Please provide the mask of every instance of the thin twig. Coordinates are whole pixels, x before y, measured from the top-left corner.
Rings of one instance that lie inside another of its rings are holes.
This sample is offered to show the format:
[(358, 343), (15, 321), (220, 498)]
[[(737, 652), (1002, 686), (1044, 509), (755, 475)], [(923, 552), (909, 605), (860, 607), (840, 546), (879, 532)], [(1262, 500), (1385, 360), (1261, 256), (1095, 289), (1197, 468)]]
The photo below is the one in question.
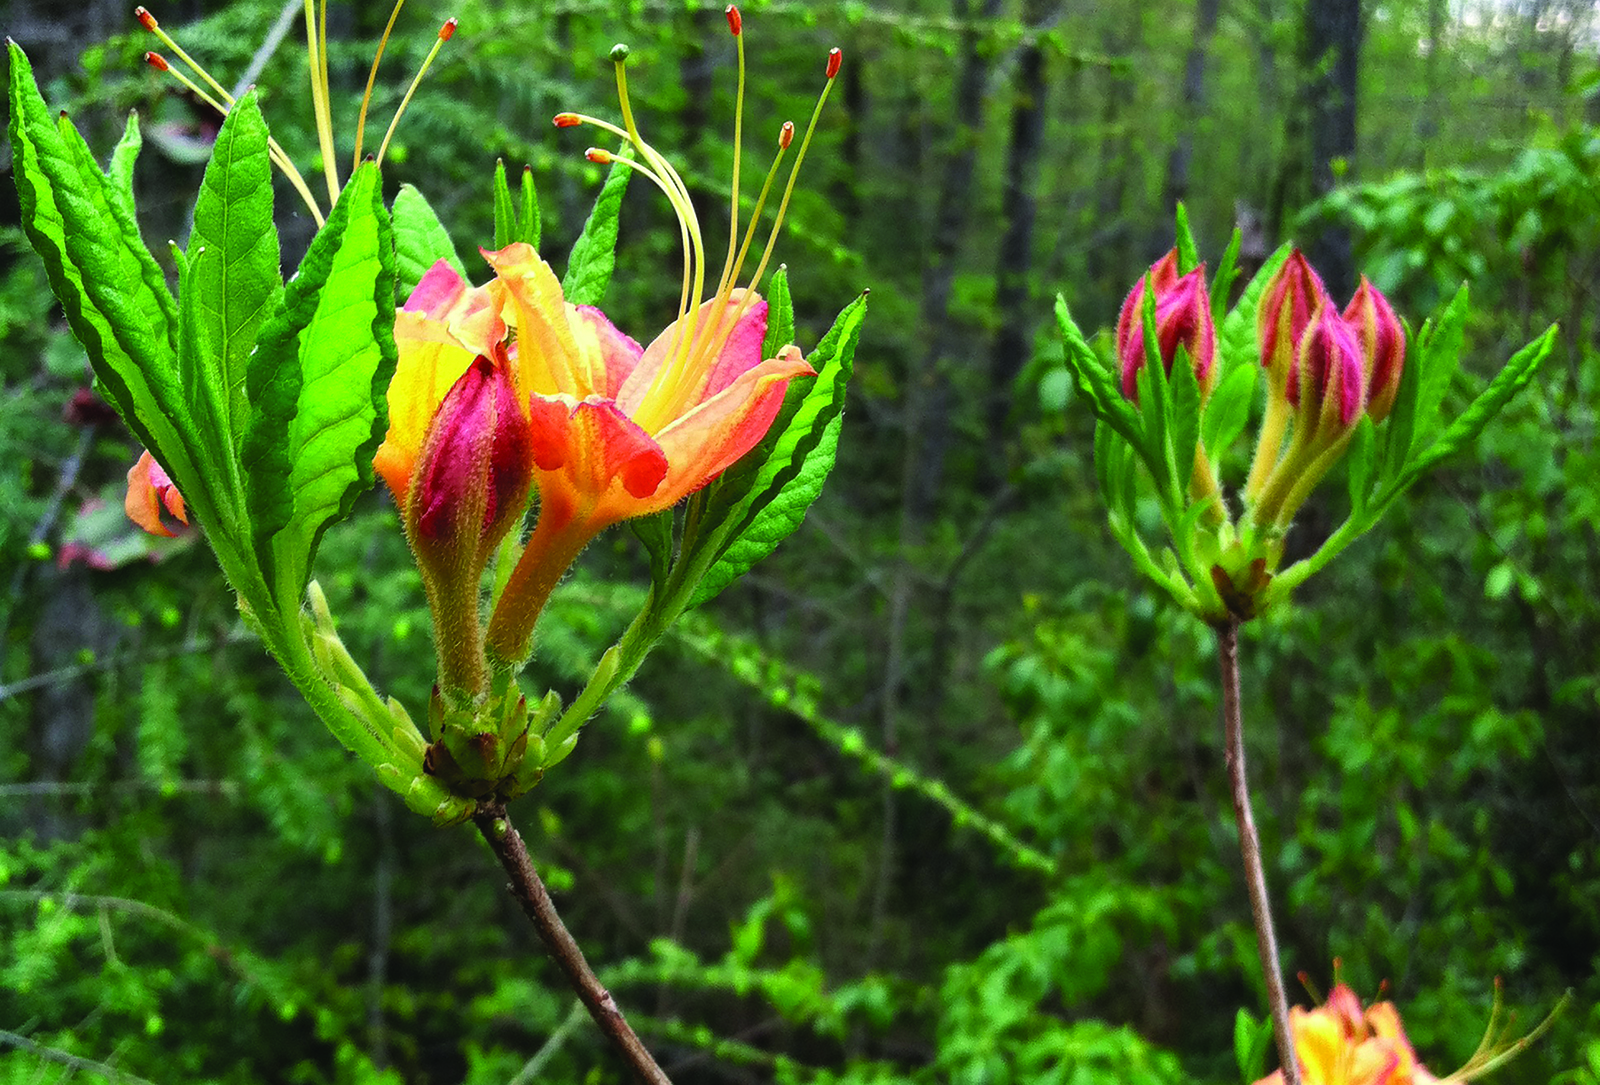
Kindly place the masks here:
[(533, 866), (521, 836), (509, 820), (502, 802), (482, 804), (472, 819), (511, 879), (509, 888), (601, 1031), (610, 1039), (642, 1080), (652, 1085), (671, 1085), (670, 1080), (657, 1064), (624, 1017), (612, 996), (595, 976), (574, 939), (563, 925), (547, 890)]
[(32, 1054), (44, 1061), (51, 1062), (76, 1070), (88, 1071), (105, 1077), (112, 1081), (125, 1082), (131, 1085), (152, 1085), (147, 1080), (122, 1070), (109, 1063), (77, 1056), (63, 1050), (40, 1044), (14, 1032), (0, 1030), (0, 1043)]
[(567, 1038), (581, 1023), (585, 1016), (585, 1008), (581, 1001), (574, 1003), (568, 1014), (508, 1085), (526, 1085), (537, 1080), (548, 1062), (563, 1046)]
[(1301, 1085), (1300, 1065), (1296, 1055), (1262, 861), (1260, 841), (1253, 817), (1245, 761), (1240, 700), (1240, 675), (1238, 659), (1238, 622), (1232, 619), (1217, 628), (1219, 664), (1222, 678), (1226, 758), (1242, 858), (1263, 973), (1285, 1085)]

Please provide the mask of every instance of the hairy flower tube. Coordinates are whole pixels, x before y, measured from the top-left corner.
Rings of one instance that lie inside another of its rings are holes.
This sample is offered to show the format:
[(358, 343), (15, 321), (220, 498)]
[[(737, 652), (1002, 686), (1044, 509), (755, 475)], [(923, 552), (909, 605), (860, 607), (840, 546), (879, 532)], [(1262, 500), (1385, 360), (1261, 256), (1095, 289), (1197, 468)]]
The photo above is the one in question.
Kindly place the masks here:
[(1176, 247), (1159, 260), (1135, 284), (1123, 304), (1115, 333), (1123, 394), (1137, 403), (1137, 375), (1146, 363), (1144, 340), (1143, 310), (1147, 279), (1155, 294), (1155, 321), (1159, 357), (1170, 375), (1180, 345), (1184, 347), (1193, 366), (1204, 400), (1215, 383), (1216, 334), (1203, 264), (1180, 276), (1178, 272), (1178, 253)]
[(514, 245), (489, 257), (515, 314), (518, 387), (529, 397), (539, 505), (538, 520), (492, 614), (486, 643), (492, 662), (515, 667), (529, 656), (535, 622), (555, 585), (589, 540), (612, 523), (663, 511), (713, 480), (761, 441), (782, 405), (789, 381), (814, 372), (792, 344), (763, 359), (768, 307), (755, 289), (768, 263), (805, 149), (838, 69), (838, 51), (830, 53), (826, 84), (793, 166), (765, 249), (745, 287), (738, 284), (767, 195), (793, 137), (793, 125), (782, 126), (775, 159), (740, 244), (738, 182), (744, 75), (743, 34), (737, 9), (730, 9), (729, 25), (738, 45), (740, 76), (728, 249), (720, 275), (708, 292), (708, 260), (696, 211), (678, 171), (640, 135), (628, 96), (624, 46), (613, 51), (623, 126), (571, 112), (556, 116), (556, 127), (595, 126), (626, 141), (632, 156), (589, 149), (591, 161), (623, 164), (651, 180), (666, 196), (678, 219), (685, 250), (678, 316), (645, 348), (613, 326), (597, 309), (566, 304), (554, 274), (528, 245)]

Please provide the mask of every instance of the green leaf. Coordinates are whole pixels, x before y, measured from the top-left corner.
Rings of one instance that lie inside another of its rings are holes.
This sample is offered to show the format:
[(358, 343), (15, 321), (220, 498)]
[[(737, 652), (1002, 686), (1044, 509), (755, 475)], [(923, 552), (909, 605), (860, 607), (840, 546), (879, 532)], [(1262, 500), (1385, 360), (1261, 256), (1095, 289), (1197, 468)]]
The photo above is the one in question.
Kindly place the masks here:
[(1202, 418), (1202, 440), (1205, 449), (1215, 462), (1224, 457), (1246, 427), (1259, 371), (1255, 366), (1237, 366), (1219, 381), (1206, 404)]
[(1558, 329), (1557, 325), (1551, 325), (1542, 336), (1526, 345), (1514, 355), (1484, 390), (1421, 455), (1415, 457), (1403, 477), (1403, 485), (1408, 485), (1432, 465), (1475, 441), (1487, 425), (1520, 389), (1532, 380), (1539, 366), (1553, 348)]
[(347, 515), (356, 497), (373, 483), (372, 458), (388, 427), (386, 391), (397, 357), (392, 333), (395, 267), (389, 218), (381, 203), (381, 177), (375, 165), (363, 165), (352, 177), (267, 324), (250, 371), (248, 391), (257, 412), (246, 440), (245, 465), (251, 485), (251, 509), (263, 568), (269, 568), (280, 606), (295, 604), (303, 590), (321, 533), (332, 523)]
[(1465, 321), (1468, 313), (1468, 287), (1463, 283), (1446, 308), (1426, 323), (1419, 338), (1417, 366), (1420, 383), (1418, 390), (1409, 453), (1422, 448), (1438, 427), (1439, 410), (1458, 369), (1463, 342)]
[(1174, 492), (1179, 485), (1179, 474), (1169, 430), (1169, 421), (1173, 418), (1168, 376), (1159, 354), (1159, 341), (1155, 324), (1155, 297), (1147, 274), (1142, 313), (1145, 362), (1136, 377), (1140, 415), (1143, 421), (1144, 445), (1148, 453), (1151, 469), (1164, 502), (1180, 503)]
[(159, 296), (152, 298), (139, 253), (154, 266), (135, 229), (130, 238), (124, 228), (127, 217), (111, 212), (111, 185), (92, 162), (74, 152), (39, 93), (25, 53), (10, 42), (10, 135), (23, 229), (44, 263), (49, 281), (110, 402), (175, 481), (203, 524), (215, 514), (208, 489), (188, 450), (186, 412), (177, 379), (177, 364), (168, 309), (175, 315), (175, 304), (162, 284)]
[(632, 170), (618, 162), (612, 168), (581, 234), (572, 248), (562, 286), (564, 296), (569, 303), (576, 305), (598, 305), (603, 301), (614, 268), (620, 208)]
[(1220, 326), (1226, 319), (1228, 297), (1238, 273), (1237, 260), (1242, 241), (1241, 231), (1236, 228), (1233, 232), (1210, 286), (1210, 296), (1214, 322)]
[(1238, 302), (1222, 322), (1218, 332), (1218, 347), (1222, 369), (1220, 375), (1226, 377), (1232, 367), (1246, 363), (1259, 365), (1256, 310), (1266, 285), (1282, 266), (1293, 250), (1291, 245), (1286, 243), (1270, 256), (1242, 292)]
[(1351, 442), (1346, 452), (1347, 477), (1352, 517), (1360, 516), (1365, 510), (1370, 497), (1375, 455), (1375, 425), (1370, 416), (1363, 414), (1353, 432)]
[(1169, 430), (1172, 436), (1178, 503), (1183, 503), (1194, 468), (1201, 424), (1201, 405), (1199, 384), (1186, 349), (1180, 344), (1169, 384), (1171, 411)]
[(127, 214), (132, 219), (136, 212), (133, 184), (135, 163), (142, 146), (142, 138), (137, 111), (131, 111), (125, 126), (124, 132), (113, 152), (107, 175), (115, 195), (124, 201)]
[(400, 299), (408, 297), (429, 269), (442, 258), (454, 271), (465, 280), (466, 274), (447, 231), (422, 193), (411, 184), (402, 184), (394, 202), (392, 212), (396, 254), (397, 283)]
[(771, 279), (767, 294), (768, 309), (766, 333), (763, 340), (762, 358), (774, 358), (782, 348), (794, 342), (795, 328), (792, 300), (787, 279), (786, 267), (780, 266)]
[(654, 515), (636, 518), (628, 522), (631, 529), (644, 545), (649, 555), (652, 583), (658, 590), (665, 584), (673, 556), (673, 542), (674, 510), (669, 508)]
[(190, 270), (182, 285), (181, 305), (185, 333), (179, 353), (180, 375), (195, 423), (212, 438), (209, 461), (217, 467), (234, 464), (250, 416), (245, 385), (250, 356), (269, 305), (279, 288), (279, 244), (273, 220), (273, 194), (267, 130), (254, 89), (238, 101), (221, 126), (196, 202), (188, 255)]
[(847, 384), (853, 371), (853, 359), (866, 309), (865, 294), (842, 312), (809, 359), (818, 372), (806, 388), (796, 410), (786, 418), (781, 414), (758, 451), (768, 450), (755, 475), (738, 478), (737, 502), (724, 522), (732, 525), (723, 536), (719, 555), (701, 580), (688, 605), (692, 608), (707, 602), (795, 531), (820, 493), (835, 460)]
[(541, 241), (542, 227), (541, 216), (531, 167), (524, 166), (521, 179), (520, 208), (516, 238), (537, 250)]
[(1057, 322), (1065, 344), (1065, 358), (1074, 375), (1078, 391), (1090, 404), (1096, 415), (1114, 427), (1148, 464), (1151, 458), (1144, 444), (1143, 424), (1137, 411), (1122, 394), (1117, 376), (1104, 365), (1086, 341), (1070, 314), (1063, 297), (1058, 295), (1056, 305)]
[(497, 159), (493, 180), (494, 237), (496, 249), (503, 249), (511, 243), (515, 235), (517, 227), (516, 216), (508, 183), (506, 166), (503, 159)]
[(1176, 207), (1176, 245), (1178, 256), (1178, 275), (1185, 275), (1200, 265), (1200, 261), (1196, 244), (1191, 229), (1185, 205), (1180, 201)]
[(1385, 422), (1381, 466), (1381, 478), (1388, 480), (1395, 478), (1405, 467), (1411, 449), (1421, 382), (1420, 347), (1413, 336), (1409, 343), (1408, 353), (1411, 361), (1403, 366), (1395, 401)]

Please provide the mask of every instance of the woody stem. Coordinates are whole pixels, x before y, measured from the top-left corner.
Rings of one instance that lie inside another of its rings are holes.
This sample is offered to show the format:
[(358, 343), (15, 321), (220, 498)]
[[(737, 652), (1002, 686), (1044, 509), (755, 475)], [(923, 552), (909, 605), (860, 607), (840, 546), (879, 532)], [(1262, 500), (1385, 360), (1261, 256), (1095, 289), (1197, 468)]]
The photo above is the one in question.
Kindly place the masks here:
[(1296, 1055), (1262, 861), (1260, 839), (1253, 818), (1245, 761), (1240, 700), (1240, 675), (1238, 659), (1238, 620), (1231, 619), (1217, 627), (1219, 665), (1222, 679), (1226, 760), (1246, 882), (1257, 938), (1258, 949), (1285, 1085), (1301, 1085), (1300, 1066)]
[(543, 882), (535, 870), (521, 836), (507, 817), (503, 803), (495, 802), (479, 806), (472, 819), (511, 881), (508, 887), (599, 1028), (609, 1038), (641, 1080), (651, 1085), (671, 1085), (670, 1081), (627, 1022), (609, 991), (598, 980), (570, 932), (566, 929)]

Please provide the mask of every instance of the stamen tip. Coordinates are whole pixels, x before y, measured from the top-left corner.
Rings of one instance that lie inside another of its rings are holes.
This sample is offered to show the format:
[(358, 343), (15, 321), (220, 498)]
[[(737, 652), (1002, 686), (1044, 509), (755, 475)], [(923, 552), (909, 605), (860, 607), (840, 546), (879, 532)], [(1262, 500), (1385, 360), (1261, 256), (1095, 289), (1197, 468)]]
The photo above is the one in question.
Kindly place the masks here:
[(609, 53), (609, 57), (612, 62), (619, 65), (625, 63), (628, 58), (630, 51), (628, 46), (623, 43), (617, 43), (611, 49)]
[(577, 114), (570, 112), (562, 112), (555, 115), (553, 119), (554, 126), (558, 128), (565, 128), (574, 127), (580, 124), (581, 120)]
[(150, 51), (146, 53), (144, 58), (147, 64), (159, 71), (165, 72), (169, 70), (170, 66), (166, 59), (156, 52)]
[(725, 10), (725, 14), (732, 34), (737, 37), (742, 33), (742, 19), (741, 14), (737, 6), (730, 4)]
[(785, 121), (780, 131), (779, 144), (780, 149), (786, 149), (791, 145), (795, 131), (795, 127), (792, 121)]
[(450, 17), (443, 25), (438, 34), (439, 41), (448, 41), (453, 36), (458, 24), (458, 19), (455, 17)]
[(156, 18), (142, 5), (135, 8), (134, 13), (139, 22), (148, 30), (152, 31), (156, 30), (159, 25)]
[(610, 152), (600, 148), (590, 147), (585, 152), (585, 157), (590, 161), (594, 163), (603, 165), (610, 164), (613, 160), (613, 156)]
[(842, 62), (842, 53), (840, 48), (834, 47), (829, 52), (826, 71), (826, 78), (830, 80), (836, 77), (840, 69)]

